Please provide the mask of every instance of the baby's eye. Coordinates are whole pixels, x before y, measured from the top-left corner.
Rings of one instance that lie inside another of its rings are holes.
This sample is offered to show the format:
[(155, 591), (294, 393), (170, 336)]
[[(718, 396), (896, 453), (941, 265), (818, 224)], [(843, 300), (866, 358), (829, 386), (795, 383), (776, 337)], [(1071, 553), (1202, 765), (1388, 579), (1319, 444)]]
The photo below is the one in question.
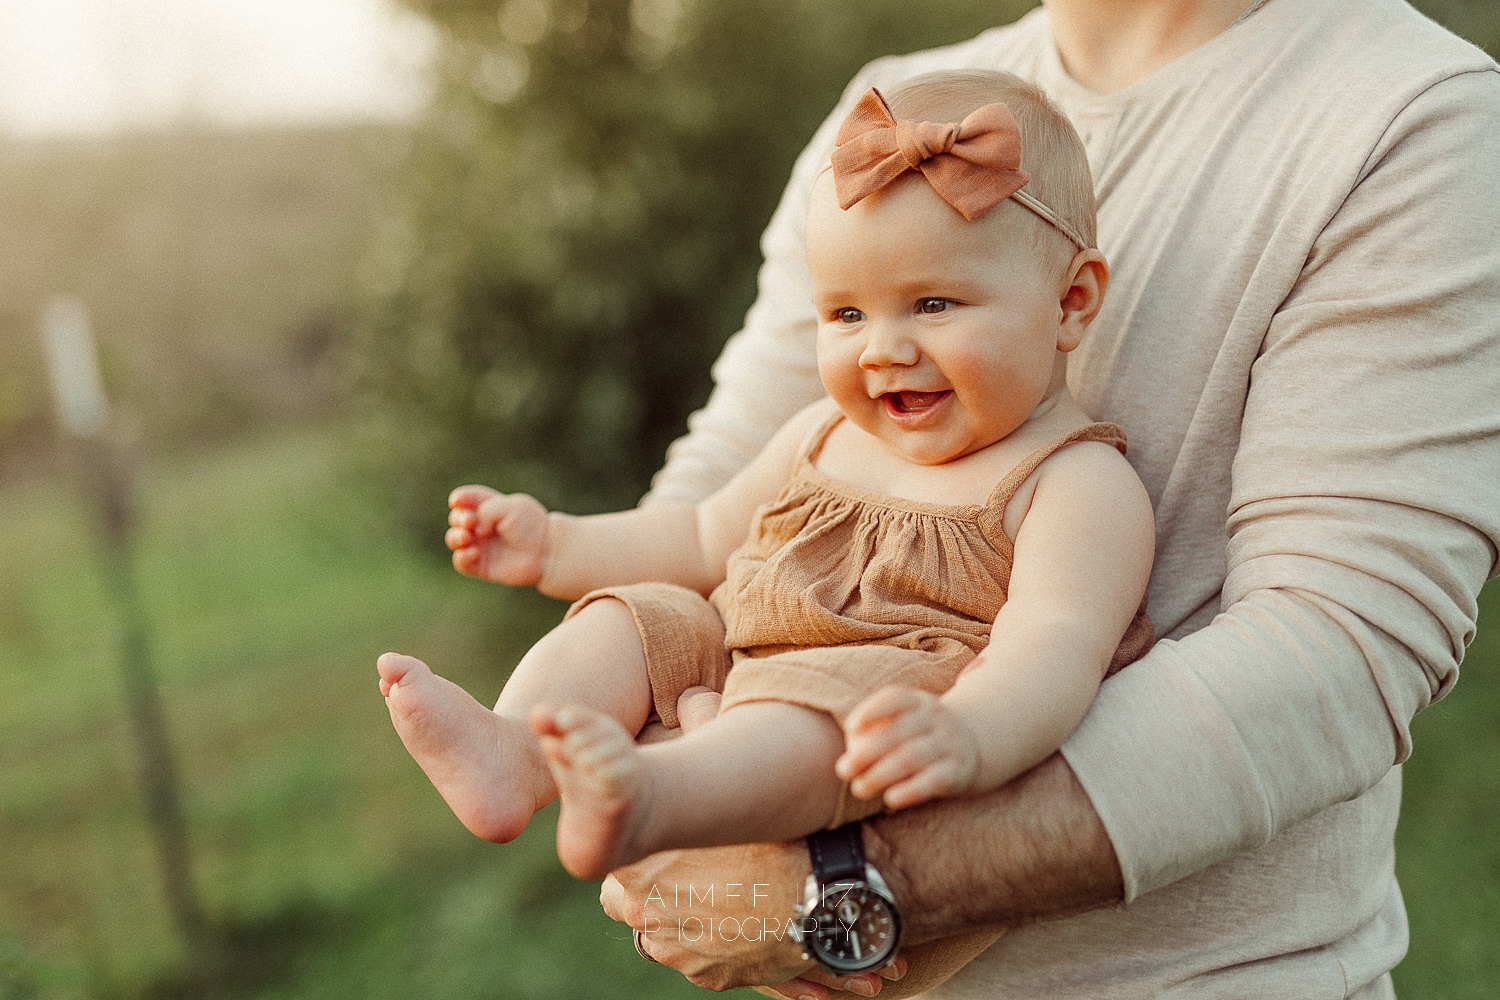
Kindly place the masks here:
[(861, 310), (851, 307), (844, 307), (834, 311), (833, 318), (835, 322), (846, 324), (854, 324), (863, 321), (865, 317)]
[(917, 301), (917, 312), (921, 314), (932, 314), (944, 312), (950, 308), (953, 304), (952, 300), (936, 297), (929, 297)]

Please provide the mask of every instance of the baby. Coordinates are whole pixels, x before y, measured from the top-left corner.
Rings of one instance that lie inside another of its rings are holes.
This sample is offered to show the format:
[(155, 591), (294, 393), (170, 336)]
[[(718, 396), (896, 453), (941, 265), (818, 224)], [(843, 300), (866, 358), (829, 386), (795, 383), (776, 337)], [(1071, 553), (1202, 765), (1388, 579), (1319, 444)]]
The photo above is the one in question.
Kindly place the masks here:
[[(818, 323), (816, 356), (829, 399), (792, 416), (753, 464), (698, 505), (661, 503), (589, 518), (547, 512), (533, 499), (469, 485), (453, 492), (447, 541), (460, 572), (577, 601), (566, 619), (523, 658), (491, 711), (413, 658), (386, 653), (377, 668), (397, 732), (462, 822), (478, 835), (499, 842), (516, 837), (534, 812), (560, 792), (558, 855), (571, 873), (592, 879), (663, 848), (794, 838), (877, 811), (994, 789), (1051, 755), (1081, 721), (1105, 675), (1142, 654), (1152, 641), (1143, 601), (1154, 545), (1152, 509), (1116, 426), (1091, 422), (1066, 389), (1065, 362), (1102, 305), (1109, 268), (1094, 244), (1094, 200), (1084, 151), (1068, 122), (1030, 85), (1001, 73), (946, 73), (916, 79), (885, 97), (871, 89), (847, 118), (808, 206), (806, 244)], [(677, 739), (638, 745), (634, 738), (654, 715), (674, 727), (679, 695), (699, 685), (723, 692), (719, 715)]]

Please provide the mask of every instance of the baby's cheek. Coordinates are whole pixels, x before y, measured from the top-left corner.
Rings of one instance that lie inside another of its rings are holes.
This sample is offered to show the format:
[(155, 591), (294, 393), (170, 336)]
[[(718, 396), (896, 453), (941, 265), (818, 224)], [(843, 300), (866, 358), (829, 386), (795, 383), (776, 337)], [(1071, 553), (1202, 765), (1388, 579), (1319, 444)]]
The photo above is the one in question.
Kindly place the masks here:
[(864, 375), (859, 363), (859, 352), (849, 345), (840, 345), (820, 347), (818, 358), (819, 373), (825, 387), (836, 400), (841, 397), (865, 396)]

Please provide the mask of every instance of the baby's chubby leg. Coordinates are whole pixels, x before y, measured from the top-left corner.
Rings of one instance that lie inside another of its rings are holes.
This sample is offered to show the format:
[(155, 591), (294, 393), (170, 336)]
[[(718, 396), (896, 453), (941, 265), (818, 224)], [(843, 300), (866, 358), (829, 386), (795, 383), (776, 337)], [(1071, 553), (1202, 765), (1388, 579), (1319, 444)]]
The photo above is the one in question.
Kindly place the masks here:
[(526, 717), (541, 700), (568, 699), (605, 714), (633, 733), (640, 730), (651, 710), (650, 691), (639, 635), (628, 610), (619, 601), (603, 600), (590, 604), (540, 640), (518, 664), (492, 711), (415, 658), (389, 652), (378, 659), (380, 685), (395, 728), (407, 749), (466, 828), (483, 839), (502, 843), (519, 836), (532, 815), (556, 795), (556, 787)]
[(844, 747), (840, 727), (828, 715), (798, 706), (773, 702), (740, 704), (676, 740), (639, 747), (628, 733), (608, 717), (578, 705), (536, 708), (530, 717), (563, 799), (557, 834), (559, 858), (571, 873), (584, 879), (597, 879), (618, 867), (664, 849), (795, 838), (829, 824), (843, 795), (832, 766)]

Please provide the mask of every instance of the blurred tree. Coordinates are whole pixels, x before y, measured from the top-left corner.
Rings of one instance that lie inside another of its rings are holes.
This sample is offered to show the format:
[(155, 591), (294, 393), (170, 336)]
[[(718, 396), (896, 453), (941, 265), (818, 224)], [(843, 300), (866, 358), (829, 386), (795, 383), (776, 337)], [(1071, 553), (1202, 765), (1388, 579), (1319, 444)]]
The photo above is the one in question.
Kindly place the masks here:
[(690, 411), (707, 398), (709, 365), (753, 296), (758, 238), (795, 156), (857, 66), (877, 55), (954, 41), (1016, 16), (1034, 3), (933, 2), (916, 18), (905, 0), (835, 4), (806, 0), (402, 0), (440, 29), (440, 96), (417, 135), (409, 178), (410, 210), (385, 238), (374, 265), (359, 367), (368, 427), (378, 430), (380, 464), (393, 484), (391, 503), (429, 539), (446, 490), (471, 479), (534, 492), (547, 503), (582, 511), (633, 504)]
[(1493, 0), (1412, 0), (1414, 6), (1433, 19), (1455, 33), (1486, 50), (1492, 57), (1500, 58), (1500, 5)]

